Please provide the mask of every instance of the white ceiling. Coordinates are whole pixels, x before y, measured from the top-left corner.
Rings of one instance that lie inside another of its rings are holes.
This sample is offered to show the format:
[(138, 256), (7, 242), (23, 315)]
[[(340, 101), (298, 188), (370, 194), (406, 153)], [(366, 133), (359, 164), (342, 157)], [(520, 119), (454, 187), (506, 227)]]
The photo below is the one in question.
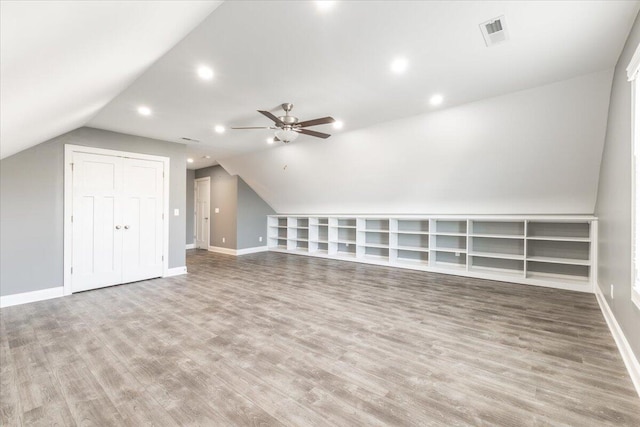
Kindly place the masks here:
[[(264, 140), (272, 134), (267, 130), (228, 131), (220, 136), (211, 130), (215, 124), (257, 126), (270, 124), (268, 120), (256, 113), (255, 109), (273, 109), (283, 102), (294, 102), (294, 115), (306, 119), (330, 115), (345, 122), (344, 133), (382, 122), (432, 111), (427, 99), (436, 92), (446, 96), (442, 109), (611, 68), (615, 64), (638, 9), (638, 2), (608, 1), (492, 2), (338, 1), (330, 11), (319, 12), (314, 2), (233, 1), (222, 4), (209, 17), (88, 122), (88, 126), (179, 142), (181, 137), (197, 138), (201, 143), (188, 144), (188, 154), (197, 161), (189, 167), (199, 168), (239, 154), (268, 148)], [(481, 22), (504, 14), (511, 40), (487, 49), (478, 26)], [(405, 75), (394, 75), (389, 68), (390, 60), (401, 55), (410, 61)], [(215, 78), (208, 82), (198, 79), (194, 70), (201, 64), (210, 65), (215, 71)], [(151, 117), (140, 117), (135, 110), (141, 103), (153, 109)], [(295, 143), (331, 143), (302, 135)], [(325, 124), (316, 130), (338, 133)]]
[[(177, 1), (46, 1), (38, 2), (2, 1), (0, 13), (1, 153), (2, 158), (83, 125), (178, 142), (184, 136), (202, 141), (188, 146), (188, 154), (196, 159), (193, 169), (239, 154), (268, 148), (265, 141), (270, 131), (227, 131), (223, 136), (212, 132), (213, 125), (268, 125), (255, 109), (276, 110), (281, 102), (294, 102), (294, 114), (303, 119), (331, 115), (345, 122), (344, 130), (336, 131), (325, 125), (315, 129), (335, 133), (352, 131), (386, 121), (433, 111), (427, 100), (436, 92), (446, 96), (442, 109), (613, 67), (638, 9), (638, 2), (611, 1), (495, 2), (337, 1), (332, 9), (321, 13), (314, 2), (235, 1), (219, 2)], [(487, 49), (477, 24), (500, 15), (505, 15), (511, 41)], [(408, 71), (401, 77), (390, 72), (389, 62), (399, 55), (409, 59)], [(207, 83), (196, 78), (195, 68), (202, 63), (215, 69), (215, 78)], [(150, 118), (137, 115), (136, 108), (143, 103), (154, 110)], [(295, 144), (330, 142), (302, 136)]]
[(438, 111), (400, 119), (337, 135), (323, 143), (294, 143), (220, 160), (221, 164), (230, 174), (238, 175), (279, 213), (348, 214), (366, 213), (377, 214), (592, 214), (595, 206), (600, 166), (605, 136), (613, 70), (610, 69), (534, 88)]
[(204, 1), (1, 1), (0, 6), (0, 140), (0, 159), (82, 126), (160, 57), (186, 35), (222, 2)]

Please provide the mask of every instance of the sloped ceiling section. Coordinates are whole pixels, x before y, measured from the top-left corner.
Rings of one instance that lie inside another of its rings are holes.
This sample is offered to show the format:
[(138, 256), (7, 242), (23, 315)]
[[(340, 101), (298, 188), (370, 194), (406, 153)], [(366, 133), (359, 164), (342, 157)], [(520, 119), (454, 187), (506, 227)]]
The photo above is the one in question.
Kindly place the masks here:
[(0, 87), (1, 95), (0, 136), (1, 140), (0, 159), (83, 125), (105, 105), (135, 80), (138, 76), (186, 35), (219, 5), (221, 1), (65, 1), (1, 1), (0, 6)]
[[(303, 120), (330, 115), (345, 123), (341, 130), (319, 125), (315, 130), (336, 134), (362, 129), (376, 124), (528, 89), (586, 74), (613, 68), (638, 10), (638, 1), (394, 1), (335, 1), (332, 9), (320, 11), (315, 1), (227, 1), (89, 122), (88, 126), (175, 142), (184, 142), (182, 136), (200, 141), (187, 144), (187, 154), (194, 159), (193, 168), (206, 167), (221, 159), (263, 149), (274, 132), (267, 130), (228, 130), (222, 134), (214, 132), (214, 126), (266, 126), (271, 123), (255, 110), (266, 109), (281, 114), (280, 103), (294, 103), (293, 115)], [(504, 14), (510, 37), (507, 42), (487, 48), (478, 24)], [(409, 64), (405, 74), (393, 74), (389, 65), (395, 57), (406, 57)], [(201, 65), (212, 67), (215, 77), (205, 81), (197, 77), (196, 68)], [(135, 106), (146, 102), (154, 111), (150, 117), (142, 117), (135, 113)], [(428, 99), (437, 92), (445, 97), (440, 107), (431, 106)], [(304, 141), (314, 144), (314, 138), (304, 136)]]
[(536, 214), (593, 214), (607, 117), (612, 74), (609, 70), (432, 113), (419, 115), (337, 135), (325, 141), (306, 141), (221, 160), (221, 165), (232, 174), (238, 174), (279, 213), (413, 213)]

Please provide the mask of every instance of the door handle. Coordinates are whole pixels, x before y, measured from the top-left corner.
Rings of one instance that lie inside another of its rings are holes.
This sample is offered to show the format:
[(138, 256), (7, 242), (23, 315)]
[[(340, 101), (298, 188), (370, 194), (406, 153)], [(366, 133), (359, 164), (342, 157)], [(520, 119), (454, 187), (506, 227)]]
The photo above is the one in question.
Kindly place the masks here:
[(125, 225), (124, 227), (127, 231), (130, 227), (129, 225)]
[(120, 225), (116, 225), (115, 227), (117, 230), (121, 229), (121, 226)]
[(208, 220), (208, 217), (203, 218), (206, 220)]

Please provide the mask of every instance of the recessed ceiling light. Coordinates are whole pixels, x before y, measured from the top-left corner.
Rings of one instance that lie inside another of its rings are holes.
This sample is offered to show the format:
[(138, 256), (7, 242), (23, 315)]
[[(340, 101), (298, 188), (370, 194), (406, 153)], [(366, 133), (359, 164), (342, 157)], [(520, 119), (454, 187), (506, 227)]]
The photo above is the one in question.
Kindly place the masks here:
[(187, 158), (187, 162), (189, 163), (193, 163), (194, 161), (194, 159), (192, 158)]
[(273, 144), (274, 142), (274, 138), (267, 138), (266, 142), (269, 144)]
[(333, 124), (333, 128), (336, 129), (342, 129), (344, 124), (343, 123), (342, 121), (335, 121)]
[(206, 66), (201, 66), (197, 68), (197, 73), (200, 78), (204, 80), (210, 80), (213, 78), (214, 74), (213, 70), (210, 68)]
[(221, 125), (216, 125), (214, 128), (215, 132), (221, 134), (225, 132), (225, 127)]
[(208, 155), (203, 155), (202, 158), (205, 159), (209, 159), (212, 157)]
[(399, 74), (400, 74), (404, 73), (407, 69), (409, 64), (407, 59), (403, 57), (399, 57), (395, 59), (394, 59), (391, 64), (391, 69), (394, 73)]
[(150, 108), (145, 106), (139, 106), (137, 110), (140, 115), (146, 116), (150, 116), (152, 112)]
[(316, 6), (319, 11), (323, 12), (327, 11), (331, 9), (335, 6), (336, 1), (323, 0), (321, 1), (316, 1)]
[(431, 105), (435, 106), (439, 105), (443, 102), (444, 98), (443, 97), (441, 94), (436, 94), (432, 96), (429, 101)]

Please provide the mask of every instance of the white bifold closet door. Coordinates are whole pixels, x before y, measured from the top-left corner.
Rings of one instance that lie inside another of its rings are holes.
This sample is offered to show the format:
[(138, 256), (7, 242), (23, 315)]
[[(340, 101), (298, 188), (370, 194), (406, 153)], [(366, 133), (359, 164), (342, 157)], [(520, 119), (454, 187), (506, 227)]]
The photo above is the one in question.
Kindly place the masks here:
[(162, 276), (163, 270), (163, 162), (85, 153), (73, 153), (73, 165), (72, 280), (72, 292), (76, 292)]

